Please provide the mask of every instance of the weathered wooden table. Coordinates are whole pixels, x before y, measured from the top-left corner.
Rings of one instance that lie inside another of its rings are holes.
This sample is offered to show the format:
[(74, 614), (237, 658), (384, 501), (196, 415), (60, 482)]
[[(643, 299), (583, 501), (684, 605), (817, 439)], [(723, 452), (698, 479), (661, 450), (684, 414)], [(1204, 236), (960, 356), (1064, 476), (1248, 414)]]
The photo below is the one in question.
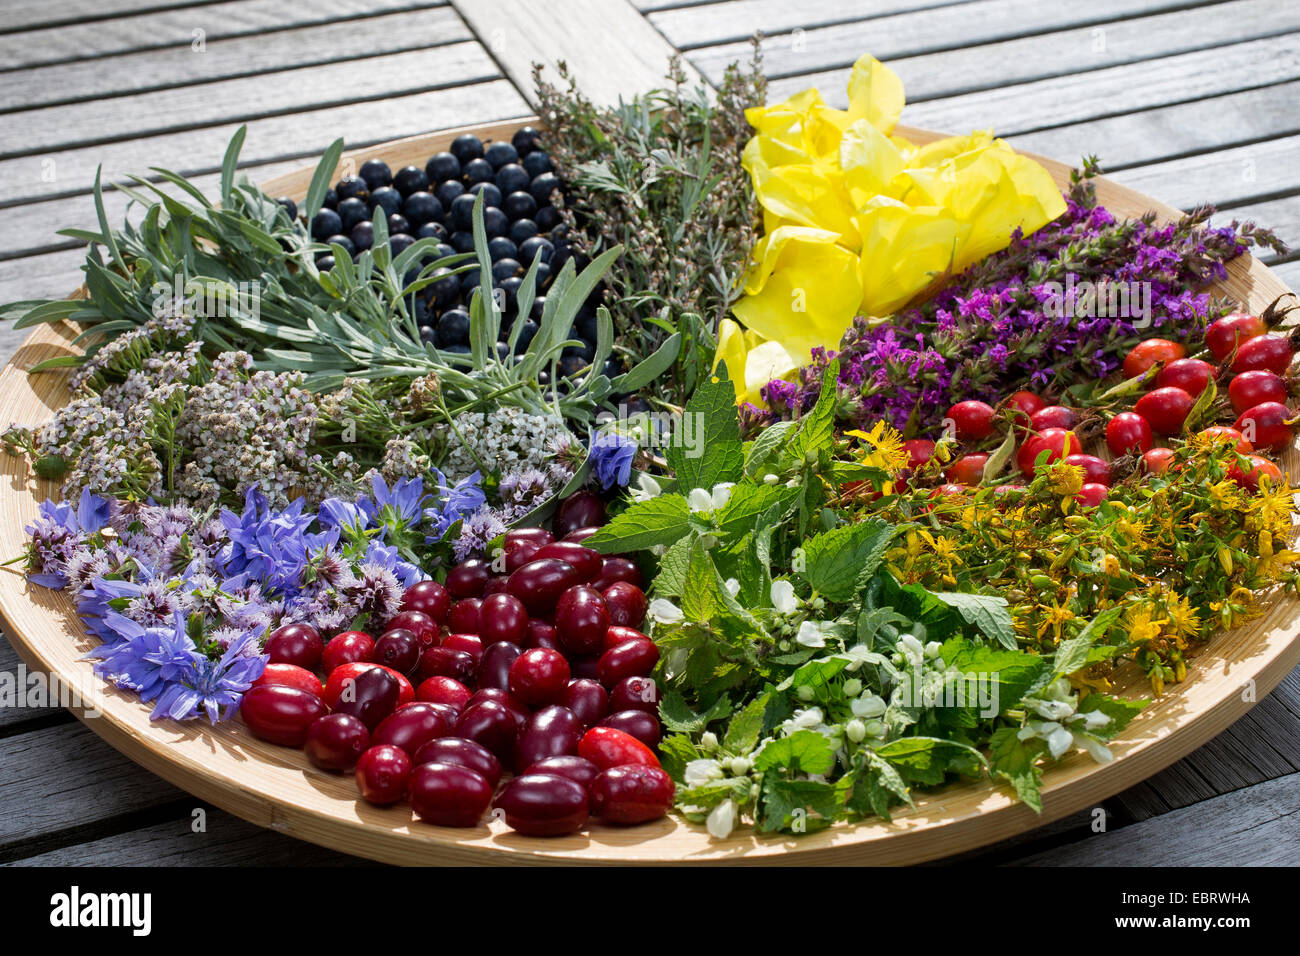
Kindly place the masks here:
[[(608, 100), (654, 83), (674, 46), (708, 82), (748, 51), (747, 37), (760, 29), (774, 97), (816, 84), (833, 104), (842, 106), (849, 65), (864, 51), (885, 59), (907, 84), (907, 124), (952, 131), (991, 127), (1020, 147), (1067, 160), (1095, 152), (1114, 178), (1180, 207), (1216, 202), (1222, 219), (1253, 218), (1300, 245), (1300, 3), (1248, 0), (701, 0), (316, 0), (306, 4), (253, 0), (186, 4), (171, 0), (3, 0), (0, 4), (0, 301), (62, 294), (79, 284), (82, 251), (54, 230), (95, 221), (88, 194), (98, 164), (109, 181), (160, 164), (215, 185), (222, 149), (238, 123), (250, 126), (243, 158), (258, 179), (307, 164), (337, 134), (359, 146), (444, 127), (527, 115), (530, 61), (566, 59), (597, 98)], [(60, 708), (0, 709), (0, 862), (11, 864), (351, 864), (359, 861), (258, 828), (199, 802), (124, 759)], [(1227, 732), (1157, 776), (1096, 808), (961, 859), (1030, 864), (1290, 864), (1300, 835), (1300, 674), (1299, 670)], [(1276, 264), (1287, 283), (1300, 288), (1300, 256)], [(7, 643), (0, 641), (0, 672), (19, 673), (20, 664)], [(22, 335), (2, 328), (0, 358), (6, 362)]]

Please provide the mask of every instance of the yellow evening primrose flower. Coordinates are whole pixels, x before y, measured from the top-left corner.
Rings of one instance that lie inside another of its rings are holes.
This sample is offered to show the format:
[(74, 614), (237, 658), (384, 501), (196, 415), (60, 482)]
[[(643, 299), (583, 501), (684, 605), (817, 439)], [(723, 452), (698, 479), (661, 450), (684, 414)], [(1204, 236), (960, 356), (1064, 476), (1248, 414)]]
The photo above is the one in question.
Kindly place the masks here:
[[(1065, 212), (1064, 198), (1046, 170), (985, 130), (919, 145), (893, 133), (905, 102), (902, 83), (894, 72), (867, 54), (854, 63), (848, 85), (848, 110), (831, 108), (815, 89), (802, 91), (781, 102), (747, 109), (746, 116), (756, 132), (741, 155), (763, 213), (765, 236), (756, 249), (744, 295), (733, 311), (745, 328), (778, 345), (798, 365), (807, 364), (815, 347), (835, 348), (856, 315), (883, 316), (894, 312), (932, 285), (1007, 246), (1016, 228), (1028, 235)], [(754, 390), (739, 388), (743, 376), (733, 369), (739, 397)]]
[(738, 404), (748, 402), (760, 407), (766, 407), (760, 390), (772, 380), (791, 378), (798, 365), (779, 342), (766, 342), (754, 332), (745, 330), (732, 319), (723, 319), (718, 326), (718, 345), (713, 365), (714, 372), (724, 362), (736, 390)]
[(748, 277), (745, 288), (746, 295), (735, 304), (732, 310), (743, 325), (769, 341), (777, 341), (800, 366), (808, 364), (814, 347), (837, 345), (856, 313), (862, 295), (858, 257), (839, 243), (835, 232), (798, 226), (782, 226), (759, 241), (755, 251), (757, 264)]

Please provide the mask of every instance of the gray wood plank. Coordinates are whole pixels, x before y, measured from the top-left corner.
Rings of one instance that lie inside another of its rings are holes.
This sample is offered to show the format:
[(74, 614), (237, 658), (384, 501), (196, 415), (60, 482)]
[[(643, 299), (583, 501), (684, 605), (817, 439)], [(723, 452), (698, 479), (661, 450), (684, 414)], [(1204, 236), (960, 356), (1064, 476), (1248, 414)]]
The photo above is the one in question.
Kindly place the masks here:
[(1270, 694), (1232, 726), (1185, 758), (1135, 787), (1116, 796), (1111, 802), (1125, 821), (1141, 821), (1224, 794), (1246, 789), (1267, 780), (1291, 775), (1300, 770), (1300, 718), (1288, 709), (1288, 692)]
[(1290, 288), (1295, 289), (1300, 289), (1300, 259), (1296, 259), (1273, 267), (1275, 271)]
[[(344, 136), (351, 148), (467, 123), (529, 115), (530, 107), (507, 80), (495, 80), (483, 83), (468, 83), (430, 92), (338, 106), (306, 109), (295, 113), (250, 120), (242, 158), (248, 164), (317, 156), (335, 136)], [(240, 123), (233, 123), (176, 133), (142, 136), (103, 146), (70, 148), (41, 155), (0, 160), (0, 207), (41, 198), (85, 194), (93, 185), (96, 168), (103, 165), (104, 182), (123, 182), (128, 174), (145, 172), (151, 166), (170, 168), (187, 176), (218, 170), (223, 151)], [(43, 173), (51, 168), (55, 175), (48, 179)]]
[(1300, 775), (1294, 773), (1103, 834), (1091, 835), (1079, 842), (1027, 857), (1018, 863), (1035, 866), (1144, 866), (1156, 861), (1165, 866), (1294, 866), (1296, 847), (1300, 842)]
[(0, 35), (0, 69), (12, 69), (95, 58), (106, 55), (171, 47), (188, 48), (193, 40), (193, 29), (203, 29), (209, 42), (225, 37), (244, 36), (340, 20), (357, 19), (396, 11), (443, 6), (446, 0), (314, 0), (309, 4), (292, 4), (279, 0), (232, 0), (179, 9), (173, 4), (152, 4), (170, 9), (115, 19), (77, 22), (41, 29), (31, 29)]
[(0, 739), (0, 765), (6, 769), (0, 777), (0, 848), (22, 841), (34, 841), (74, 826), (86, 826), (123, 814), (153, 807), (181, 798), (182, 792), (139, 768), (78, 722), (51, 727)]
[(1005, 134), (1022, 133), (1100, 118), (1293, 80), (1300, 76), (1300, 34), (1294, 33), (1282, 37), (1244, 42), (1210, 50), (1167, 56), (1153, 62), (1142, 62), (912, 104), (904, 112), (904, 123), (941, 129), (993, 128)]
[[(20, 730), (22, 725), (37, 721), (48, 722), (50, 718), (66, 713), (68, 720), (73, 720), (72, 716), (57, 706), (31, 707), (26, 706), (26, 697), (11, 706), (0, 707), (0, 732), (11, 734)], [(22, 688), (25, 682), (18, 679), (21, 675), (25, 678), (27, 672), (26, 665), (22, 662), (4, 634), (0, 632), (0, 672), (11, 677), (17, 687)], [(0, 341), (0, 350), (4, 349), (1, 339)]]
[(1223, 150), (1210, 154), (1172, 160), (1120, 171), (1112, 177), (1120, 182), (1184, 210), (1206, 201), (1223, 207), (1290, 193), (1297, 187), (1297, 172), (1300, 168), (1300, 134)]
[(268, 116), (374, 100), (489, 80), (501, 76), (493, 60), (477, 42), (462, 42), (431, 50), (420, 50), (284, 71), (275, 75), (271, 82), (261, 77), (246, 77), (113, 98), (104, 104), (81, 103), (28, 110), (11, 114), (6, 120), (8, 132), (0, 149), (1, 156), (10, 157)]
[(105, 3), (98, 0), (62, 0), (57, 5), (37, 0), (10, 0), (6, 5), (6, 23), (0, 30), (7, 32), (32, 27), (55, 25), (125, 15), (158, 9), (174, 5), (176, 0), (109, 0)]
[[(1153, 13), (1208, 5), (1213, 0), (1093, 0), (1087, 4), (1068, 0), (980, 0), (976, 2), (864, 21), (806, 30), (795, 45), (789, 33), (765, 37), (763, 44), (765, 68), (769, 77), (778, 78), (851, 65), (866, 51), (883, 60), (1024, 37)], [(692, 51), (688, 58), (711, 82), (717, 82), (728, 63), (749, 58), (748, 40), (711, 46)]]
[[(476, 120), (489, 121), (528, 114), (528, 107), (507, 81), (499, 80), (372, 103), (308, 111), (250, 123), (243, 154), (256, 165), (266, 167), (258, 179), (310, 164), (334, 136), (346, 135), (349, 147), (358, 147)], [(0, 212), (6, 225), (5, 247), (0, 249), (0, 258), (32, 255), (36, 252), (71, 247), (77, 244), (55, 234), (60, 229), (75, 226), (90, 227), (95, 221), (93, 206), (85, 191), (92, 183), (97, 150), (80, 150), (67, 165), (62, 157), (57, 158), (61, 178), (67, 175), (80, 191), (58, 199), (13, 206)], [(173, 135), (132, 140), (100, 153), (98, 158), (110, 162), (108, 174), (118, 180), (130, 169), (143, 170), (150, 165), (183, 167), (201, 163), (206, 170), (218, 169), (225, 146), (237, 127), (229, 125)], [(124, 197), (108, 192), (105, 205), (124, 209)], [(275, 172), (263, 159), (275, 160)], [(68, 164), (77, 172), (64, 173)]]
[[(258, 35), (212, 40), (199, 51), (184, 43), (162, 49), (27, 69), (10, 76), (0, 86), (0, 110), (15, 110), (94, 99), (258, 74), (267, 86), (278, 83), (277, 71), (442, 46), (472, 38), (470, 32), (450, 7), (374, 16), (363, 21), (344, 21)], [(112, 101), (96, 105), (111, 110)]]
[(769, 35), (850, 22), (857, 22), (915, 11), (949, 6), (974, 0), (842, 0), (802, 0), (798, 4), (783, 0), (730, 0), (726, 2), (681, 6), (657, 12), (648, 11), (648, 18), (675, 46), (684, 51), (708, 45), (749, 39), (757, 30)]
[[(566, 62), (587, 98), (597, 104), (612, 105), (662, 85), (673, 46), (626, 0), (567, 0), (554, 16), (543, 13), (531, 0), (451, 0), (457, 10), (530, 102), (535, 102), (532, 66), (540, 63), (554, 82), (557, 64)], [(690, 88), (704, 83), (688, 63), (681, 64)]]
[(1113, 171), (1162, 160), (1215, 151), (1227, 145), (1286, 135), (1300, 131), (1300, 117), (1294, 107), (1300, 93), (1300, 79), (1272, 86), (1198, 100), (1188, 103), (1137, 111), (1104, 119), (1073, 123), (1051, 129), (1008, 136), (1013, 147), (1072, 162), (1089, 152), (1099, 155), (1104, 169)]
[(216, 808), (195, 801), (195, 809), (204, 809), (206, 830), (193, 832), (194, 817), (188, 814), (174, 820), (59, 848), (10, 862), (7, 866), (374, 866), (373, 862), (342, 854), (253, 825)]
[[(1084, 74), (1138, 62), (1135, 94), (1162, 77), (1170, 56), (1197, 51), (1209, 51), (1189, 64), (1206, 63), (1202, 71), (1231, 82), (1213, 92), (1252, 88), (1276, 81), (1296, 60), (1289, 47), (1263, 44), (1237, 51), (1228, 45), (1293, 31), (1297, 18), (1295, 9), (1280, 10), (1266, 0), (1237, 0), (1219, 5), (1131, 19), (1105, 25), (1049, 33), (1023, 38), (888, 60), (903, 81), (911, 104), (977, 91), (1007, 87), (1028, 93), (1027, 99), (1067, 109), (1075, 105), (1052, 87), (1021, 87), (1016, 84), (1072, 74)], [(848, 66), (772, 81), (768, 92), (775, 101), (812, 85), (820, 89), (830, 104), (843, 108), (847, 102), (845, 88), (850, 71)], [(1209, 94), (1199, 86), (1190, 94), (1155, 101), (1159, 103), (1181, 101)], [(1228, 58), (1221, 64), (1211, 58), (1221, 49)], [(1012, 121), (1022, 123), (1025, 118), (1012, 113)], [(1127, 97), (1122, 102), (1131, 109)]]
[[(80, 267), (84, 259), (84, 250), (78, 248), (0, 261), (0, 302), (7, 303), (24, 299), (64, 297), (83, 282)], [(0, 361), (6, 363), (31, 330), (15, 330), (11, 322), (0, 323)]]

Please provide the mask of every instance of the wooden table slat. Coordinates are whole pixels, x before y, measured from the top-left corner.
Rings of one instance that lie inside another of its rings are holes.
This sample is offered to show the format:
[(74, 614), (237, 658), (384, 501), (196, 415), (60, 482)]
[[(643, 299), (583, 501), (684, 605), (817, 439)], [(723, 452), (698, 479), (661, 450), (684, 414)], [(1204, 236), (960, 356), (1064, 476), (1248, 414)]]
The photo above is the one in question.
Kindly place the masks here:
[[(0, 33), (0, 71), (48, 64), (63, 63), (143, 50), (160, 50), (176, 46), (189, 48), (195, 28), (203, 30), (209, 42), (226, 37), (245, 36), (341, 20), (357, 19), (392, 12), (445, 6), (445, 0), (314, 0), (310, 3), (287, 3), (283, 0), (232, 0), (179, 9), (173, 4), (151, 4), (169, 9), (110, 20), (89, 20), (36, 30), (31, 20), (22, 32)], [(54, 6), (34, 0), (33, 6)]]
[(1168, 866), (1295, 866), (1296, 845), (1300, 845), (1300, 774), (1293, 774), (1202, 802), (1102, 834), (1091, 834), (1068, 847), (1059, 847), (1021, 860), (1020, 864), (1044, 866), (1138, 866), (1156, 864)]
[[(539, 8), (528, 0), (452, 0), (453, 5), (529, 101), (535, 103), (532, 64), (543, 63), (552, 82), (558, 82), (554, 68), (560, 60), (566, 62), (583, 88), (584, 95), (596, 103), (611, 104), (662, 85), (673, 46), (626, 0), (565, 0), (562, 15), (539, 15)], [(704, 83), (687, 62), (682, 65), (692, 86)]]
[[(806, 30), (796, 45), (787, 33), (766, 37), (763, 44), (765, 68), (770, 77), (777, 78), (852, 65), (866, 51), (881, 60), (974, 46), (979, 44), (1039, 35), (1074, 27), (1106, 24), (1142, 14), (1206, 6), (1215, 0), (1091, 0), (1087, 4), (1068, 0), (981, 0), (971, 3), (898, 15), (879, 19)], [(748, 40), (701, 48), (690, 53), (690, 61), (714, 83), (730, 62), (749, 57)]]
[[(1140, 81), (1132, 82), (1118, 102), (1136, 108), (1150, 101), (1147, 84), (1161, 80), (1169, 56), (1196, 51), (1223, 52), (1228, 59), (1203, 65), (1200, 73), (1231, 84), (1218, 92), (1260, 86), (1275, 81), (1280, 66), (1273, 60), (1287, 55), (1285, 50), (1253, 47), (1243, 52), (1255, 56), (1247, 61), (1231, 45), (1249, 40), (1280, 35), (1296, 29), (1300, 19), (1294, 7), (1280, 8), (1269, 0), (1234, 0), (1216, 5), (1138, 17), (1096, 27), (1082, 27), (998, 42), (985, 42), (937, 53), (897, 57), (866, 48), (886, 61), (901, 76), (911, 104), (973, 92), (1007, 89), (1025, 93), (1027, 108), (1040, 110), (1044, 107), (1077, 108), (1072, 91), (1067, 95), (1053, 87), (1021, 85), (1053, 77), (1076, 76), (1082, 82), (1097, 71), (1139, 62)], [(831, 104), (843, 108), (847, 101), (845, 90), (851, 63), (829, 70), (819, 63), (808, 73), (771, 81), (769, 93), (775, 100), (815, 85)], [(1178, 95), (1158, 102), (1185, 101), (1205, 92)]]
[(99, 866), (376, 866), (372, 862), (333, 851), (258, 827), (213, 807), (194, 802), (194, 809), (202, 809), (205, 815), (203, 832), (194, 832), (195, 817), (188, 813), (176, 819), (40, 853), (15, 861), (9, 865), (34, 866), (83, 866), (90, 862)]
[(418, 50), (284, 71), (273, 77), (243, 77), (119, 97), (111, 100), (111, 110), (96, 102), (39, 108), (7, 116), (9, 132), (0, 146), (0, 156), (13, 157), (64, 148), (70, 145), (92, 145), (275, 115), (292, 115), (307, 109), (346, 105), (481, 82), (501, 76), (493, 60), (477, 42), (468, 41), (428, 50)]
[[(350, 148), (460, 124), (470, 107), (485, 118), (500, 119), (528, 115), (528, 106), (506, 80), (496, 81), (346, 107), (307, 111), (250, 122), (244, 153), (250, 160), (271, 159), (300, 167), (315, 161), (332, 136), (344, 135)], [(34, 250), (66, 248), (74, 244), (55, 234), (58, 229), (74, 226), (88, 226), (94, 223), (94, 208), (84, 191), (92, 182), (96, 149), (78, 150), (65, 165), (65, 156), (54, 157), (61, 175), (77, 185), (79, 192), (71, 197), (11, 207), (1, 213), (17, 240), (5, 251), (10, 255), (30, 255)], [(135, 139), (98, 154), (109, 160), (112, 179), (118, 179), (131, 170), (146, 170), (149, 164), (182, 169), (193, 162), (217, 163), (236, 127), (232, 124), (179, 134)], [(106, 205), (123, 202), (121, 196), (106, 199)]]
[(259, 76), (259, 82), (270, 87), (280, 82), (279, 71), (438, 47), (471, 39), (471, 33), (454, 11), (447, 7), (374, 16), (361, 21), (339, 21), (295, 30), (211, 40), (199, 50), (184, 42), (166, 48), (25, 69), (0, 84), (0, 110), (30, 109), (46, 105), (96, 100), (96, 109), (113, 108), (115, 101), (98, 102), (103, 98), (246, 76)]
[(808, 0), (792, 3), (787, 0), (728, 0), (648, 12), (648, 19), (672, 43), (683, 50), (730, 42), (745, 41), (757, 30), (770, 35), (851, 22), (864, 22), (905, 13), (953, 6), (979, 0), (895, 0), (885, 3), (870, 0)]

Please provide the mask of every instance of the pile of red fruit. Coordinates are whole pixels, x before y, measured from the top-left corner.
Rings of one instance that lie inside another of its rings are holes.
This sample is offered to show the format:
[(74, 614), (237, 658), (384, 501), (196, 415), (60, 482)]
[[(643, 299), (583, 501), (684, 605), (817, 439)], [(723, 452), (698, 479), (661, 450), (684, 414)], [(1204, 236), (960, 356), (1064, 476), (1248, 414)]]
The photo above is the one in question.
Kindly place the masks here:
[[(1283, 479), (1279, 467), (1259, 452), (1279, 453), (1290, 445), (1294, 437), (1285, 376), (1295, 354), (1288, 335), (1270, 332), (1263, 318), (1236, 312), (1214, 322), (1206, 332), (1207, 353), (1231, 375), (1227, 394), (1236, 419), (1233, 425), (1211, 425), (1200, 432), (1230, 440), (1249, 463), (1249, 469), (1233, 468), (1230, 477), (1253, 493), (1266, 474), (1273, 483)], [(1124, 359), (1123, 372), (1127, 380), (1145, 376), (1159, 364), (1151, 389), (1138, 398), (1132, 411), (1118, 412), (1106, 424), (1105, 437), (1111, 455), (1140, 454), (1143, 468), (1154, 475), (1166, 471), (1174, 456), (1172, 448), (1155, 446), (1156, 438), (1179, 436), (1197, 400), (1221, 370), (1207, 360), (1188, 356), (1182, 344), (1154, 337), (1137, 344)], [(1074, 430), (1081, 417), (1074, 408), (1048, 404), (1035, 393), (1020, 390), (1002, 403), (1021, 437), (1016, 461), (1023, 476), (1033, 479), (1037, 461), (1045, 451), (1049, 462), (1063, 460), (1084, 470), (1084, 484), (1075, 499), (1084, 506), (1097, 506), (1106, 498), (1111, 482), (1111, 463), (1084, 451), (1084, 442)], [(977, 443), (993, 437), (998, 425), (999, 411), (983, 401), (963, 401), (952, 406), (947, 413), (948, 426), (959, 443)], [(932, 496), (962, 494), (982, 481), (990, 453), (973, 451), (961, 455), (944, 470), (945, 483), (933, 490)], [(903, 443), (915, 470), (933, 459), (936, 445), (930, 440), (916, 439)], [(1020, 484), (1003, 484), (996, 491), (1008, 494), (1023, 489)]]
[[(650, 675), (659, 658), (658, 647), (640, 631), (647, 609), (640, 571), (630, 559), (603, 556), (581, 544), (605, 518), (601, 503), (581, 492), (561, 507), (554, 533), (537, 527), (510, 531), (494, 561), (468, 560), (448, 570), (444, 584), (426, 580), (407, 589), (401, 611), (373, 634), (347, 630), (326, 642), (309, 624), (288, 623), (271, 634), (264, 647), (271, 663), (241, 702), (243, 720), (255, 736), (276, 744), (303, 748), (311, 764), (328, 771), (353, 771), (363, 799), (383, 806), (408, 798), (417, 818), (437, 826), (476, 827), (491, 806), (520, 833), (543, 836), (571, 833), (583, 827), (591, 814), (608, 823), (634, 824), (664, 816), (673, 803), (674, 785), (654, 754), (660, 738), (658, 687)], [(507, 769), (515, 775), (499, 787)]]

